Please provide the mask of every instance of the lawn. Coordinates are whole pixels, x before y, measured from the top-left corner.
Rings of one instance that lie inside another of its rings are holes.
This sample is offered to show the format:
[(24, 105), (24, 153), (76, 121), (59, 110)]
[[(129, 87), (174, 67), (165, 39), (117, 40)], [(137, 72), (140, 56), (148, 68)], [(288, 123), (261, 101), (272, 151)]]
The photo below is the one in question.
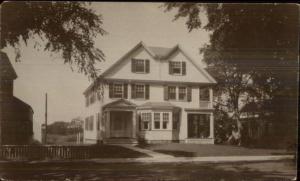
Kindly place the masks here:
[(176, 157), (193, 157), (216, 156), (258, 156), (271, 155), (275, 155), (294, 154), (291, 152), (287, 152), (286, 150), (272, 149), (258, 149), (241, 147), (237, 146), (225, 145), (221, 145), (189, 144), (172, 143), (168, 144), (154, 144), (144, 145), (142, 146), (143, 148), (158, 152), (172, 155)]

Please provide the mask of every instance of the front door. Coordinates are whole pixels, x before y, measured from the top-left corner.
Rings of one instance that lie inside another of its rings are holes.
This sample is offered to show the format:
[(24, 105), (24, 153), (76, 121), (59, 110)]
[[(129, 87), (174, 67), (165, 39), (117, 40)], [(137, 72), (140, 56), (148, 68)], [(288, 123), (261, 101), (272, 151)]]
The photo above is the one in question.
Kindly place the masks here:
[(128, 138), (132, 137), (132, 112), (126, 111), (111, 111), (110, 114), (110, 137), (113, 138)]
[(188, 114), (188, 138), (208, 138), (210, 133), (209, 134), (210, 129), (210, 125), (209, 114)]

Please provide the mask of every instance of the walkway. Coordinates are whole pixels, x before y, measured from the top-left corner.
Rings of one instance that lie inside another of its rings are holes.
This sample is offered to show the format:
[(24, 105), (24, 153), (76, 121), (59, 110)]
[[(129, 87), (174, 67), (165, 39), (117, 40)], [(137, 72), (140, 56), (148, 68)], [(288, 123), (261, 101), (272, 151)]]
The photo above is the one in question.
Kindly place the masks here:
[(122, 146), (129, 149), (139, 152), (146, 154), (154, 158), (154, 159), (167, 158), (174, 158), (174, 156), (169, 155), (165, 154), (152, 151), (147, 149), (142, 149), (144, 148), (137, 147), (130, 145), (121, 144), (118, 146)]

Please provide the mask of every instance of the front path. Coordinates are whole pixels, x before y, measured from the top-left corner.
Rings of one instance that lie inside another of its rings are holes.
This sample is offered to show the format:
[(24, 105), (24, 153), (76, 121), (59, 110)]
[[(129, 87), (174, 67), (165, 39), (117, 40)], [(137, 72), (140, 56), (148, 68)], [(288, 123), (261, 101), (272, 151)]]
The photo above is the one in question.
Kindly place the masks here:
[(148, 149), (144, 149), (139, 147), (137, 147), (130, 145), (126, 145), (122, 144), (124, 145), (120, 145), (118, 146), (122, 146), (128, 149), (130, 149), (134, 151), (140, 152), (148, 155), (155, 159), (167, 158), (171, 158), (175, 157), (167, 154), (166, 154), (155, 152)]

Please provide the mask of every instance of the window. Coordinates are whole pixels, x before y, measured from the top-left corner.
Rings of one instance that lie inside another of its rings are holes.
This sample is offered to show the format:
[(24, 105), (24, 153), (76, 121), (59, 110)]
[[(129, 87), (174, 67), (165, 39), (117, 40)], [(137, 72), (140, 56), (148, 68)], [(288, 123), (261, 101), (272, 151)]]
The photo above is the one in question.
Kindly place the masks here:
[(154, 113), (154, 129), (160, 129), (160, 113)]
[(145, 87), (146, 86), (142, 85), (137, 84), (136, 87), (136, 98), (145, 98)]
[(85, 130), (90, 131), (92, 131), (93, 130), (94, 116), (90, 116), (86, 118), (85, 121)]
[(188, 137), (191, 138), (208, 138), (210, 134), (210, 115), (208, 114), (189, 114), (188, 117)]
[(163, 113), (163, 129), (167, 129), (169, 120), (169, 113)]
[(123, 96), (123, 88), (122, 84), (113, 84), (113, 97), (118, 98), (122, 98)]
[(176, 87), (174, 86), (169, 86), (168, 89), (168, 98), (171, 99), (175, 100), (176, 98)]
[(133, 99), (137, 98), (142, 99), (149, 99), (150, 95), (149, 89), (150, 89), (148, 84), (131, 84), (131, 98)]
[(172, 70), (173, 74), (181, 74), (181, 62), (172, 62)]
[(200, 101), (209, 101), (210, 100), (209, 89), (207, 88), (200, 88)]
[(145, 72), (145, 61), (141, 59), (137, 59), (135, 62), (135, 67), (136, 65), (135, 69), (136, 67), (136, 72)]
[(132, 72), (137, 73), (149, 73), (149, 60), (139, 59), (132, 59)]
[(141, 114), (141, 118), (142, 124), (141, 122), (142, 128), (142, 130), (149, 130), (150, 128), (151, 114), (152, 113), (143, 113)]
[(174, 62), (169, 62), (169, 74), (178, 75), (185, 75), (186, 73), (186, 62), (172, 61)]
[[(188, 101), (188, 102), (192, 101), (192, 87), (190, 86), (180, 86), (178, 87), (178, 91), (176, 90), (177, 88), (176, 86), (165, 86), (164, 91), (164, 100), (173, 100)], [(177, 91), (178, 92), (178, 96), (177, 93)]]
[(186, 93), (186, 87), (179, 87), (179, 100), (186, 100), (187, 98), (187, 93), (186, 95), (187, 91)]

